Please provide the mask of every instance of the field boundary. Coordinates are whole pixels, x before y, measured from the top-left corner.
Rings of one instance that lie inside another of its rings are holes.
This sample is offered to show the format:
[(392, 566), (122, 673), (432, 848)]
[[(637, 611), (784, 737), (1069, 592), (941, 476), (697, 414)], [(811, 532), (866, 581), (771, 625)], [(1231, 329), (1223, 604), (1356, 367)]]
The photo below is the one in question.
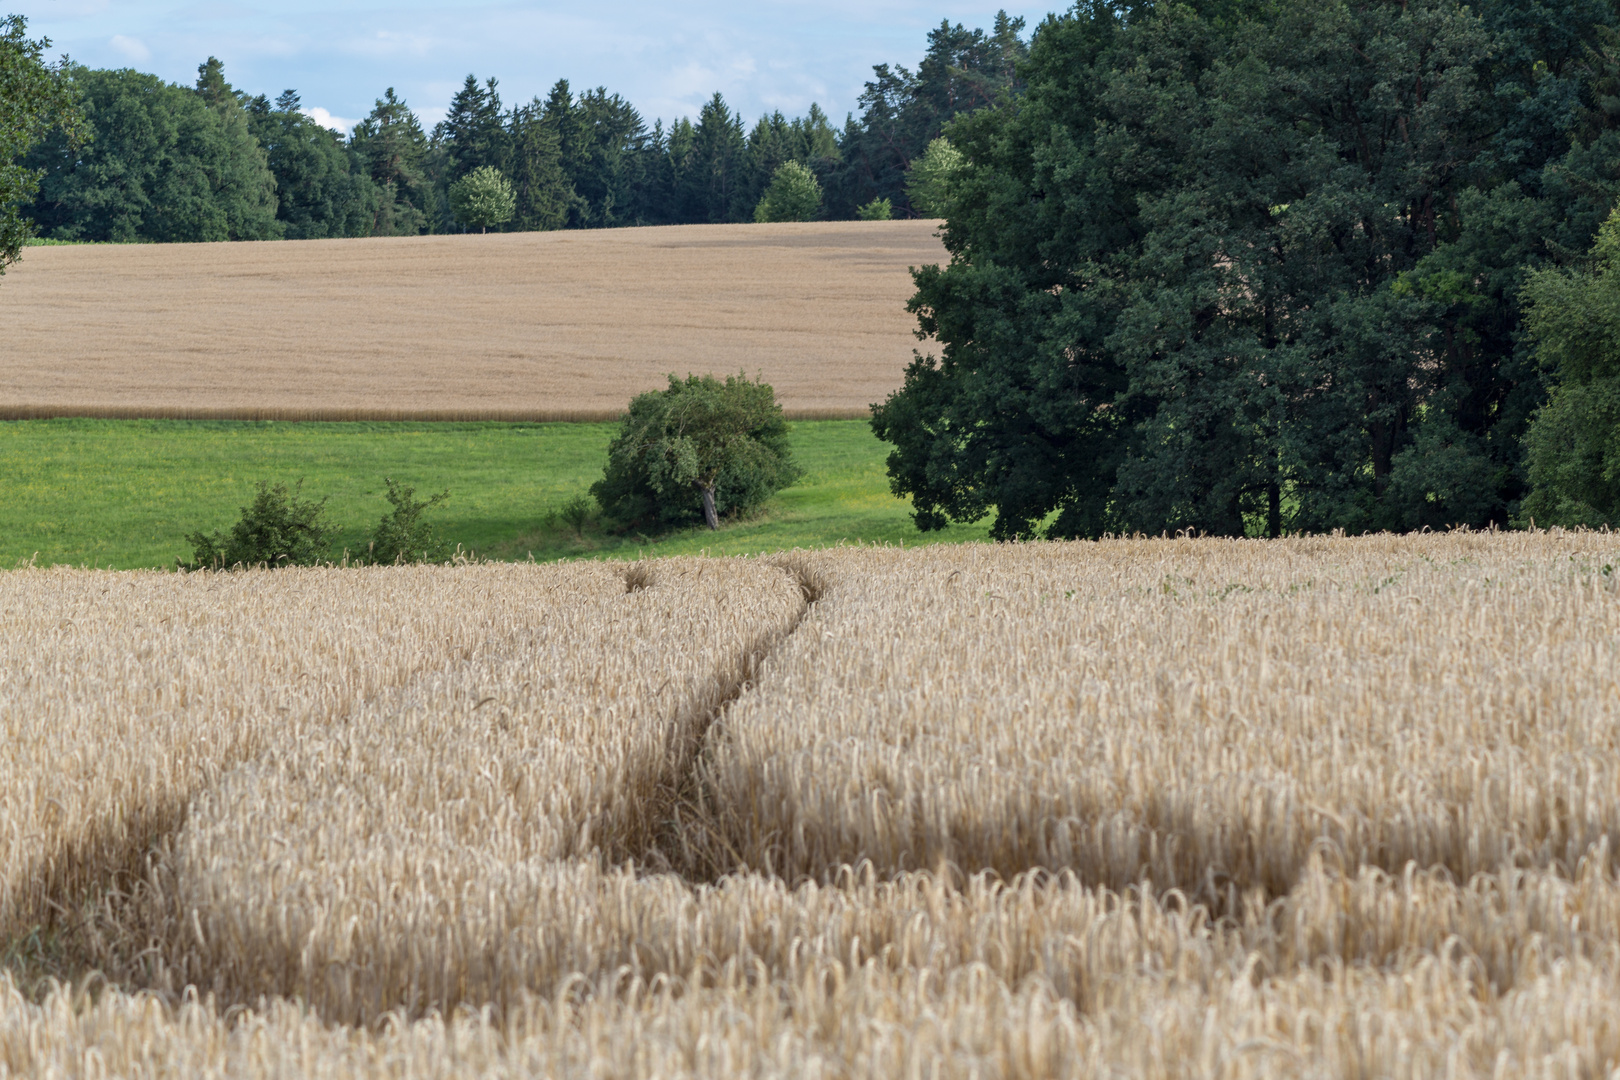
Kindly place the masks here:
[[(323, 422), (451, 422), (586, 423), (615, 422), (623, 417), (624, 410), (559, 409), (555, 410), (513, 409), (310, 408), (280, 407), (220, 407), (1, 405), (0, 421), (52, 419), (167, 420)], [(783, 408), (783, 414), (788, 421), (863, 420), (870, 417), (869, 409), (811, 408)]]

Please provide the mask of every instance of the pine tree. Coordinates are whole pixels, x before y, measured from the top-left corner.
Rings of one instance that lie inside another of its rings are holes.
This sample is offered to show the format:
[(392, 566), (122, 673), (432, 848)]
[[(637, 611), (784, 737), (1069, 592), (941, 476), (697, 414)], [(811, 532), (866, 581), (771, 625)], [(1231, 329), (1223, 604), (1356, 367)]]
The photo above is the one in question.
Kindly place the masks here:
[(469, 73), (462, 88), (452, 99), (446, 118), (435, 127), (433, 137), (443, 152), (447, 165), (443, 181), (448, 184), (478, 168), (488, 166), (504, 171), (507, 166), (508, 144), (498, 89), (498, 80), (491, 77), (481, 86), (474, 75)]
[(677, 197), (680, 221), (692, 223), (714, 223), (747, 219), (749, 215), (738, 203), (738, 196), (746, 181), (746, 142), (740, 119), (732, 113), (720, 94), (716, 93), (703, 107), (697, 123), (690, 126), (690, 139), (678, 164)]
[(560, 137), (556, 126), (547, 121), (544, 104), (536, 98), (531, 104), (515, 110), (510, 121), (510, 134), (513, 151), (513, 182), (516, 204), (513, 227), (519, 230), (551, 230), (566, 227), (577, 197), (563, 168)]
[(372, 180), (381, 190), (372, 228), (372, 235), (416, 235), (426, 226), (429, 201), (424, 165), (428, 149), (428, 140), (417, 119), (404, 100), (390, 86), (383, 97), (376, 100), (372, 112), (356, 127), (351, 139), (351, 146), (364, 162)]

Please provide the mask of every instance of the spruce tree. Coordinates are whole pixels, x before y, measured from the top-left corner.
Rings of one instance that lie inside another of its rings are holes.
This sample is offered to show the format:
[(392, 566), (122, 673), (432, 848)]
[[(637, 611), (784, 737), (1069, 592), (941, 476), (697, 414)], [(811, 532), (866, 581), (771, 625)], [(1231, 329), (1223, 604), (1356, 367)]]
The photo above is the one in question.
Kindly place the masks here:
[(351, 146), (364, 162), (372, 181), (379, 189), (378, 203), (371, 230), (373, 235), (416, 235), (426, 226), (430, 195), (424, 170), (429, 141), (407, 103), (390, 86), (382, 98), (377, 99), (370, 114), (356, 126), (351, 138)]

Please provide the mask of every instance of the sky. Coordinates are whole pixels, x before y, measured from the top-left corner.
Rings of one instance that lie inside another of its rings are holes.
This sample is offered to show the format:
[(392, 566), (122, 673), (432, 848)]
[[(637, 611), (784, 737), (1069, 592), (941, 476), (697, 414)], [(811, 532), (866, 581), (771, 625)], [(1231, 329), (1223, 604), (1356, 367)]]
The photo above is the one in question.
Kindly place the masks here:
[[(887, 61), (913, 68), (925, 49), (927, 32), (942, 20), (989, 29), (998, 5), (957, 0), (718, 0), (712, 3), (647, 0), (588, 3), (460, 3), (417, 0), (283, 0), (277, 3), (169, 0), (0, 0), (0, 11), (25, 15), (30, 37), (49, 36), (53, 53), (92, 67), (132, 67), (190, 86), (207, 56), (218, 56), (233, 87), (274, 97), (286, 88), (299, 91), (306, 113), (345, 131), (392, 85), (430, 128), (468, 74), (497, 77), (506, 104), (544, 95), (560, 76), (577, 91), (602, 85), (630, 100), (648, 122), (692, 116), (716, 90), (749, 120), (778, 109), (792, 117), (818, 102), (838, 126), (853, 109), (874, 64)], [(1007, 3), (1008, 14), (1027, 18), (1026, 35), (1057, 3), (1024, 7)]]

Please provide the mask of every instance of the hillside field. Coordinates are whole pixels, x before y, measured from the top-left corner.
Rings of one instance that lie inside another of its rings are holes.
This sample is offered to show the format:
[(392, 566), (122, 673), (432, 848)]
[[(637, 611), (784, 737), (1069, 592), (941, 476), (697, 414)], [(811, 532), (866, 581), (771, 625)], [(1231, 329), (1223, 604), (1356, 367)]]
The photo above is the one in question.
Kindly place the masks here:
[(260, 481), (303, 481), (306, 496), (329, 497), (328, 516), (341, 527), (334, 553), (363, 550), (368, 532), (386, 510), (383, 477), (416, 486), (420, 495), (449, 488), (452, 499), (430, 515), (448, 541), (477, 556), (507, 560), (687, 553), (742, 554), (852, 542), (907, 544), (986, 539), (988, 522), (922, 535), (910, 522), (910, 504), (890, 494), (884, 463), (888, 450), (862, 421), (800, 421), (793, 424), (791, 447), (808, 475), (770, 501), (760, 515), (713, 532), (697, 528), (651, 538), (610, 536), (591, 529), (582, 537), (546, 518), (600, 478), (615, 425), (603, 423), (403, 422), (363, 423), (55, 419), (0, 422), (0, 568), (32, 559), (38, 564), (130, 568), (170, 566), (192, 552), (182, 538), (195, 530), (228, 529)]
[(825, 550), (761, 557), (182, 574), (27, 568), (0, 572), (0, 1075), (744, 1077), (1603, 1077), (1620, 1064), (1620, 544), (1612, 534), (1554, 532), (1241, 541), (1175, 539)]
[(6, 327), (7, 357), (0, 371), (0, 419), (51, 416), (365, 420), (410, 419), (539, 420), (612, 418), (638, 392), (663, 387), (668, 374), (748, 372), (772, 383), (789, 415), (802, 418), (857, 417), (896, 388), (916, 346), (908, 267), (945, 261), (935, 221), (911, 221), (699, 226), (422, 237), (214, 244), (76, 245), (31, 247), (0, 283), (0, 318)]

